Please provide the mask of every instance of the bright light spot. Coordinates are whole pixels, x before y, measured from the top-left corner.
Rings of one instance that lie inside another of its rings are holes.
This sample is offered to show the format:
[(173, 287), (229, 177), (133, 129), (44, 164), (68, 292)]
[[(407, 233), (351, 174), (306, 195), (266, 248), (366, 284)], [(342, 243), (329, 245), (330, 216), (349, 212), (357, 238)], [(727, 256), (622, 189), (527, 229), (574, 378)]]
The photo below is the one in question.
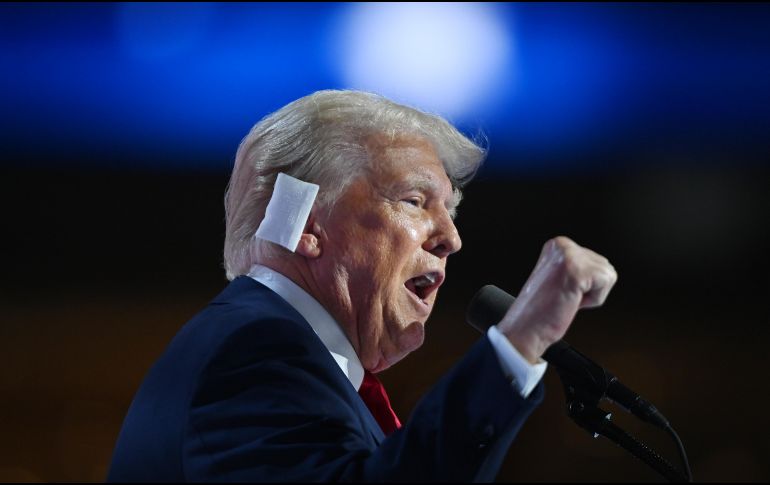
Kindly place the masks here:
[(504, 23), (496, 5), (472, 3), (360, 3), (354, 5), (345, 20), (340, 49), (343, 54), (343, 74), (346, 85), (351, 88), (373, 91), (406, 103), (453, 118), (477, 114), (482, 104), (493, 101), (495, 92), (504, 87), (509, 90), (510, 79), (503, 79), (512, 51)]

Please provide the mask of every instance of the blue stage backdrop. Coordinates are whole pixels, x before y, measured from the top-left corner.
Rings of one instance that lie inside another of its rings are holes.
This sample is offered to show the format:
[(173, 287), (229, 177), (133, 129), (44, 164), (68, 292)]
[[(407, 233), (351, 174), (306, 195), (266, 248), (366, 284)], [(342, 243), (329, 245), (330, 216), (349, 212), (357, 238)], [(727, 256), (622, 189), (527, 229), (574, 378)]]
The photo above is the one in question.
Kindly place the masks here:
[(753, 163), (767, 158), (770, 117), (770, 5), (679, 4), (334, 4), (109, 3), (105, 4), (7, 4), (0, 6), (0, 135), (5, 163), (30, 163), (47, 166), (80, 164), (119, 167), (228, 171), (238, 141), (259, 118), (295, 98), (326, 87), (370, 89), (448, 116), (470, 133), (484, 132), (493, 152), (486, 170), (510, 174), (572, 170), (613, 170), (633, 164), (708, 163)]

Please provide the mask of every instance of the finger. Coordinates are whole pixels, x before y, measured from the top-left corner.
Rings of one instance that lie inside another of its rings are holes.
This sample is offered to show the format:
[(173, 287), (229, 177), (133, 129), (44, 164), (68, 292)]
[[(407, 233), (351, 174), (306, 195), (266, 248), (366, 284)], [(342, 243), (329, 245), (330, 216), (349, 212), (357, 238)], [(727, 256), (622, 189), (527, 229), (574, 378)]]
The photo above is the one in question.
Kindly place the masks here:
[(617, 274), (614, 268), (608, 264), (604, 264), (592, 269), (590, 289), (584, 293), (583, 298), (580, 304), (580, 308), (591, 308), (603, 305), (610, 292), (617, 280)]

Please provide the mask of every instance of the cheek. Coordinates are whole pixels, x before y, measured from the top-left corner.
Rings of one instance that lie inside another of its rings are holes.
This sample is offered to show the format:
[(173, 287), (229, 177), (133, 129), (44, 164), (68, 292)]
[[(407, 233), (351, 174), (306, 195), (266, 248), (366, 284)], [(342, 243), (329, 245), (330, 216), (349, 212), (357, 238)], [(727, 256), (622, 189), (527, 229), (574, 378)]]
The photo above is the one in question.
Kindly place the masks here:
[(420, 231), (413, 225), (407, 225), (405, 229), (410, 242), (415, 243), (419, 243), (420, 237)]
[[(364, 252), (370, 260), (377, 260), (384, 261), (388, 264), (396, 264), (400, 261), (411, 258), (415, 251), (420, 248), (426, 231), (424, 224), (417, 222), (407, 215), (396, 212), (383, 217), (379, 217), (370, 221), (371, 226), (367, 227), (359, 241), (366, 241)], [(395, 271), (401, 268), (391, 267)]]
[(403, 213), (395, 214), (391, 217), (392, 226), (398, 229), (399, 239), (403, 245), (410, 245), (420, 246), (424, 238), (424, 235), (430, 230), (426, 222), (418, 220)]
[[(368, 214), (357, 219), (359, 224), (338, 229), (343, 234), (344, 243), (338, 248), (340, 252), (339, 256), (346, 266), (356, 274), (355, 280), (360, 284), (374, 285), (376, 287), (389, 286), (394, 279), (400, 282), (406, 267), (414, 260), (421, 247), (428, 229), (423, 221), (418, 221), (404, 213), (393, 212), (389, 214)], [(372, 278), (376, 281), (366, 281)]]

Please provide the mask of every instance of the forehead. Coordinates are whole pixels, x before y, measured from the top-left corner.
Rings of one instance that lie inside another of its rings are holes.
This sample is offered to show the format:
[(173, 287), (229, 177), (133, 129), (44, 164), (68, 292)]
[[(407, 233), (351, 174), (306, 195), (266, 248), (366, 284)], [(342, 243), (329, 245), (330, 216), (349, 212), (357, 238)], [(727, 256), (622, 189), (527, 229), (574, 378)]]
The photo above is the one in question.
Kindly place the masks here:
[(440, 159), (432, 143), (425, 138), (414, 135), (405, 135), (394, 137), (379, 134), (367, 137), (365, 144), (370, 156), (369, 177), (373, 182), (390, 183), (408, 182), (412, 184), (430, 186), (438, 190), (452, 190), (451, 184)]

